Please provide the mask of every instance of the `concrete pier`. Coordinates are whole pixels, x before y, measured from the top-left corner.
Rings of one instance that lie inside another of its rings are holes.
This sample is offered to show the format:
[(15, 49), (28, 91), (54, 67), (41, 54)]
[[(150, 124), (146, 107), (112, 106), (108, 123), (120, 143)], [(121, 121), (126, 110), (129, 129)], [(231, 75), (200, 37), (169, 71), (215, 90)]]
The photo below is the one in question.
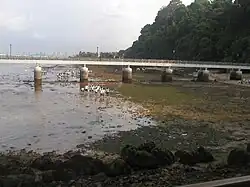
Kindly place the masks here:
[(42, 68), (38, 65), (37, 64), (34, 70), (34, 83), (35, 91), (41, 91), (42, 87)]
[(240, 69), (236, 71), (235, 70), (231, 70), (230, 75), (230, 80), (242, 80), (242, 72)]
[(80, 81), (81, 83), (86, 82), (88, 82), (88, 74), (89, 72), (87, 67), (86, 66), (85, 64), (84, 67), (80, 67)]
[(122, 82), (125, 83), (132, 83), (132, 67), (131, 69), (129, 65), (127, 68), (123, 68), (122, 73)]
[(199, 70), (198, 72), (197, 81), (206, 82), (210, 81), (209, 80), (209, 70), (208, 72), (207, 68), (204, 70)]
[(173, 70), (171, 68), (167, 68), (163, 70), (161, 77), (161, 81), (164, 82), (171, 82), (172, 80), (172, 76)]

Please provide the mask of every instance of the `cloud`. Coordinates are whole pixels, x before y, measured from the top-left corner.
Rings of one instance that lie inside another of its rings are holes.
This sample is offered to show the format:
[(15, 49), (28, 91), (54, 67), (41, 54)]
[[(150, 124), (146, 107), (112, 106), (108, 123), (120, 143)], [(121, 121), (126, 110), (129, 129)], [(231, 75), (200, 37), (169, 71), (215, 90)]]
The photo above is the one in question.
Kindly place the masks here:
[(103, 0), (41, 0), (1, 0), (0, 11), (0, 53), (6, 50), (9, 43), (13, 43), (13, 51), (26, 52), (73, 52), (81, 50), (90, 51), (96, 51), (96, 46), (98, 46), (104, 51), (114, 51), (126, 48), (130, 46), (134, 40), (138, 38), (141, 29), (145, 24), (153, 22), (158, 11), (163, 5), (167, 5), (170, 1), (162, 0)]
[(45, 38), (45, 36), (40, 34), (36, 32), (34, 32), (32, 36), (33, 38), (38, 39), (40, 40)]

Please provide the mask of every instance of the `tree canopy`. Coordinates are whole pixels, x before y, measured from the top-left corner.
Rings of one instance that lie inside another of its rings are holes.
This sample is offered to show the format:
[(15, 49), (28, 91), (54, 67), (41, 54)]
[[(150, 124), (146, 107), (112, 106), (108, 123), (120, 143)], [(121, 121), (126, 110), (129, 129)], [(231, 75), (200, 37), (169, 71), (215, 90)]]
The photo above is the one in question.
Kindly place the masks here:
[(237, 0), (233, 3), (232, 0), (215, 0), (211, 1), (207, 0), (196, 0), (186, 7), (180, 0), (171, 0), (169, 4), (158, 11), (154, 23), (145, 25), (142, 29), (138, 40), (134, 41), (132, 46), (124, 51), (124, 58), (153, 59), (169, 59), (188, 60), (211, 61), (225, 61), (243, 63), (250, 63), (250, 0)]

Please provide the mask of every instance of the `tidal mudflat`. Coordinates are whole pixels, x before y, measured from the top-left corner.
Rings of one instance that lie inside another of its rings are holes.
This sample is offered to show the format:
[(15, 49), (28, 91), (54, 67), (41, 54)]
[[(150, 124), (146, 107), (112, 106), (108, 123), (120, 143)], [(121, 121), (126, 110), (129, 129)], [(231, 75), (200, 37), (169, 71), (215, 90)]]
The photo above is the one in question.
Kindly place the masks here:
[[(42, 91), (35, 92), (33, 84), (33, 71), (34, 65), (16, 64), (0, 64), (0, 82), (1, 86), (0, 93), (0, 111), (1, 115), (0, 119), (1, 123), (0, 132), (0, 151), (26, 149), (40, 152), (53, 151), (64, 152), (68, 150), (72, 150), (78, 147), (84, 148), (88, 147), (88, 143), (101, 139), (106, 135), (110, 135), (120, 131), (135, 129), (142, 125), (148, 125), (149, 118), (136, 118), (135, 114), (139, 111), (143, 110), (143, 108), (131, 102), (127, 102), (113, 96), (103, 96), (93, 93), (84, 93), (80, 91), (80, 85), (76, 82), (78, 69), (73, 67), (57, 66), (52, 66), (44, 67), (44, 74)], [(66, 81), (58, 78), (58, 74), (67, 71), (71, 72)]]

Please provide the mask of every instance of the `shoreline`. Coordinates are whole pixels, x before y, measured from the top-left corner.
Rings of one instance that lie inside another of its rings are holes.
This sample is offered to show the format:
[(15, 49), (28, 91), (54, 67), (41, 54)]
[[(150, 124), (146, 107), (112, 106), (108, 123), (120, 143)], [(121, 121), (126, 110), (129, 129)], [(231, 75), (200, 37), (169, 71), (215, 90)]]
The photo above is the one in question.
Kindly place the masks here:
[[(0, 155), (0, 166), (1, 170), (0, 183), (4, 187), (9, 185), (16, 186), (63, 186), (71, 186), (75, 185), (88, 186), (142, 186), (171, 186), (191, 184), (248, 175), (250, 172), (247, 165), (250, 164), (250, 154), (248, 146), (246, 150), (242, 149), (235, 149), (228, 154), (226, 158), (227, 162), (217, 161), (210, 152), (202, 147), (198, 147), (193, 151), (187, 151), (179, 150), (175, 152), (159, 148), (152, 142), (148, 142), (135, 147), (136, 146), (127, 145), (122, 148), (119, 154), (81, 154), (81, 152), (70, 151), (63, 154), (57, 154), (53, 152), (45, 153), (41, 155), (31, 151), (29, 152), (24, 151), (8, 153)], [(243, 160), (244, 155), (248, 160)]]
[[(123, 84), (116, 89), (122, 94), (118, 97), (124, 101), (134, 103), (142, 106), (143, 110), (137, 111), (133, 116), (139, 120), (146, 116), (155, 121), (156, 125), (151, 125), (152, 121), (144, 121), (139, 128), (128, 131), (120, 131), (113, 135), (107, 135), (102, 139), (89, 144), (76, 145), (76, 149), (63, 154), (58, 154), (54, 152), (39, 154), (32, 151), (28, 152), (24, 150), (1, 154), (0, 159), (0, 185), (7, 180), (18, 182), (27, 180), (41, 186), (56, 186), (60, 184), (64, 186), (76, 185), (95, 186), (127, 186), (131, 184), (153, 186), (167, 186), (187, 184), (250, 174), (250, 170), (242, 165), (242, 161), (246, 167), (250, 160), (249, 153), (245, 150), (245, 146), (248, 142), (250, 130), (248, 126), (250, 117), (249, 112), (248, 98), (250, 90), (237, 86), (227, 85), (220, 83), (198, 83), (179, 81), (157, 85), (144, 85), (138, 82), (144, 78), (142, 75), (135, 75), (135, 84)], [(199, 146), (204, 146), (206, 152), (212, 154), (216, 161), (201, 164), (197, 163), (191, 166), (180, 162), (180, 157), (174, 156), (169, 156), (170, 152), (159, 152), (165, 164), (152, 168), (143, 168), (139, 169), (131, 165), (131, 161), (126, 160), (126, 156), (122, 158), (121, 149), (129, 145), (140, 146), (149, 141), (153, 142), (158, 146), (154, 151), (142, 150), (132, 147), (132, 156), (136, 151), (144, 159), (148, 159), (154, 163), (152, 159), (159, 150), (170, 150), (172, 154), (181, 150), (185, 160), (195, 155)], [(227, 164), (229, 152), (237, 148), (243, 148), (240, 152), (236, 152), (241, 160), (234, 157), (235, 165)], [(158, 74), (147, 77), (146, 81), (160, 78)], [(96, 165), (106, 168), (97, 171), (92, 167)], [(107, 79), (109, 72), (99, 77)], [(184, 154), (184, 150), (192, 153)], [(113, 78), (118, 80), (118, 74)], [(78, 174), (79, 170), (84, 173)], [(24, 162), (19, 160), (24, 158)]]

